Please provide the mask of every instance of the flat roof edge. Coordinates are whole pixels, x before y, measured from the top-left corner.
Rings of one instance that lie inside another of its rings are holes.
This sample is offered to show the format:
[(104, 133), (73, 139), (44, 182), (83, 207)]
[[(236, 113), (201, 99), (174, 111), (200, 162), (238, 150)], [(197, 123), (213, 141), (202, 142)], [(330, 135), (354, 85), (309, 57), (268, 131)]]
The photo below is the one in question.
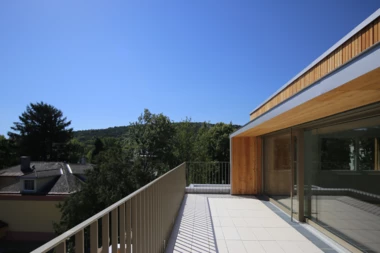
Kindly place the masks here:
[(299, 105), (341, 86), (350, 81), (360, 76), (380, 67), (380, 43), (378, 43), (373, 47), (369, 48), (362, 53), (343, 65), (339, 67), (293, 96), (272, 108), (268, 111), (251, 120), (228, 136), (231, 138), (235, 137), (255, 127), (260, 124), (273, 118)]
[(301, 76), (322, 60), (327, 56), (352, 37), (365, 27), (372, 22), (377, 18), (380, 17), (380, 8), (379, 8), (372, 14), (363, 21), (346, 35), (331, 47), (315, 60), (305, 68), (289, 81), (284, 85), (258, 106), (250, 112), (250, 116), (252, 114), (263, 106), (268, 102), (291, 84), (298, 78)]

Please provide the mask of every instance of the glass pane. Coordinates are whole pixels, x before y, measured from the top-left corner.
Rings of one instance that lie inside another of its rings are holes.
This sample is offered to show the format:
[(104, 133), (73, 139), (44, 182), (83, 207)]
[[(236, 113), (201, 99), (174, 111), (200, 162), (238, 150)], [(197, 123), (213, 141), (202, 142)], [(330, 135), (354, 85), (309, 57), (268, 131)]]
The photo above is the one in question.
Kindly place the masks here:
[(291, 205), (290, 191), (291, 189), (291, 153), (290, 132), (285, 133), (271, 136), (264, 137), (264, 190), (267, 195), (278, 201), (287, 208), (290, 209)]
[(380, 117), (373, 118), (304, 131), (305, 189), (305, 215), (333, 233), (364, 251), (379, 252), (380, 246), (378, 242), (380, 235), (380, 183), (379, 149), (378, 140), (380, 136)]

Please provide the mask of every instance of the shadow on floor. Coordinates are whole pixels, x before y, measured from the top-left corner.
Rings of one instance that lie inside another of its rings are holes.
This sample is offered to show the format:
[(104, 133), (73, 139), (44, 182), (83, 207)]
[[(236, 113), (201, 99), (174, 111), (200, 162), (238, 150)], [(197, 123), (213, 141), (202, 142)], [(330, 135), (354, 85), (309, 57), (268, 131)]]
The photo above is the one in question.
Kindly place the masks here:
[(177, 219), (173, 228), (172, 233), (166, 248), (165, 252), (210, 252), (214, 253), (218, 252), (216, 244), (211, 215), (208, 203), (207, 198), (197, 198), (191, 195), (185, 195), (180, 209), (177, 216)]

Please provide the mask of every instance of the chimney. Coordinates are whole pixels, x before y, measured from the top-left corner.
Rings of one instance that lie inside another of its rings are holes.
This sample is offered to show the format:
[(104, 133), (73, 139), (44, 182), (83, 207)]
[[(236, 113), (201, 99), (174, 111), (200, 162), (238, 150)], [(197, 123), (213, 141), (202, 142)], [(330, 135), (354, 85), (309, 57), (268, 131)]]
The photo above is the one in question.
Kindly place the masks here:
[(30, 164), (30, 157), (28, 156), (21, 156), (20, 160), (21, 162), (21, 171), (24, 172), (29, 172), (31, 171)]
[(80, 161), (80, 164), (85, 165), (86, 163), (86, 158), (83, 156)]

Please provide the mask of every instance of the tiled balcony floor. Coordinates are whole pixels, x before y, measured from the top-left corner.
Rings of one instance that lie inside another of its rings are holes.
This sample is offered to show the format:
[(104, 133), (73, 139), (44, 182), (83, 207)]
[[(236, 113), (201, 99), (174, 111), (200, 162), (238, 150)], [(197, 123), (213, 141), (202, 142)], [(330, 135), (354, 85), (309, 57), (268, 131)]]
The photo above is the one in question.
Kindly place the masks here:
[[(320, 195), (316, 196), (313, 196), (311, 205), (312, 209), (313, 218), (317, 219), (320, 225), (332, 230), (342, 238), (353, 244), (358, 248), (365, 252), (380, 252), (380, 244), (379, 240), (380, 236), (380, 207), (348, 196), (343, 196), (339, 195), (335, 196), (327, 196)], [(271, 196), (286, 207), (290, 208), (291, 204), (291, 200), (289, 197), (281, 196)], [(295, 197), (293, 206), (296, 210), (298, 205), (296, 198)]]
[(332, 248), (299, 224), (291, 222), (287, 216), (269, 202), (259, 200), (254, 197), (239, 197), (228, 195), (214, 195), (186, 194), (170, 239), (167, 247), (166, 252), (231, 252), (235, 253), (254, 252), (290, 252), (294, 253), (301, 252), (338, 252)]

